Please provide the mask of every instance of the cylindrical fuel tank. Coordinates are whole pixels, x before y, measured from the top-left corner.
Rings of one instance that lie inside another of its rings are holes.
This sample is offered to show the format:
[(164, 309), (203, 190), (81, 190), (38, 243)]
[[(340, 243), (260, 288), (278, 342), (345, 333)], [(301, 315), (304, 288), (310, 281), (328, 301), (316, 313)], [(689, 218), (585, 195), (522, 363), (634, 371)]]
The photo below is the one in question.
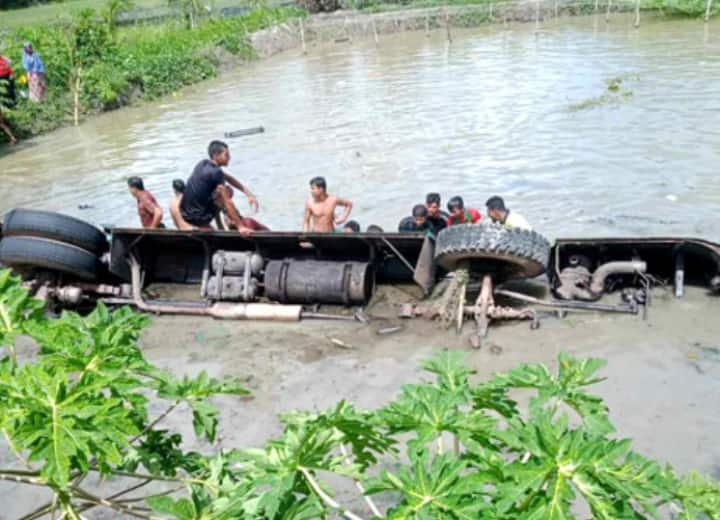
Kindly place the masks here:
[(264, 279), (265, 295), (269, 299), (285, 303), (320, 303), (349, 305), (367, 303), (371, 297), (375, 286), (374, 272), (368, 263), (347, 261), (329, 261), (285, 259), (270, 261), (266, 266)]
[(264, 261), (260, 255), (254, 252), (237, 252), (220, 250), (214, 253), (212, 259), (212, 268), (215, 273), (219, 272), (221, 265), (223, 273), (228, 274), (244, 274), (246, 263), (249, 257), (250, 261), (251, 273), (255, 275), (259, 274), (263, 267)]
[(219, 293), (218, 290), (218, 277), (213, 276), (209, 278), (207, 286), (206, 297), (212, 300), (231, 301), (253, 301), (257, 298), (258, 288), (257, 281), (253, 278), (250, 279), (246, 292), (244, 277), (238, 276), (223, 276)]

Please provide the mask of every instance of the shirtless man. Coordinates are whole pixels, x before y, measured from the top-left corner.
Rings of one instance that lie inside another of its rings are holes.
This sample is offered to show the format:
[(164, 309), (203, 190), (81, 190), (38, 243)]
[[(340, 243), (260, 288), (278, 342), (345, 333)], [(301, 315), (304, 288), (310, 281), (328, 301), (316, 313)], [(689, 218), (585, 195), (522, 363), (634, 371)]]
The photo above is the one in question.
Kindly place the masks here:
[(175, 197), (170, 203), (170, 213), (173, 221), (177, 229), (182, 230), (192, 230), (196, 228), (184, 220), (182, 217), (180, 209), (180, 205), (185, 189), (185, 182), (180, 179), (175, 179), (172, 183), (172, 185)]
[[(305, 210), (303, 232), (333, 232), (336, 225), (341, 225), (347, 221), (352, 209), (352, 202), (349, 200), (330, 195), (326, 192), (326, 180), (322, 177), (315, 177), (310, 182), (310, 190), (311, 196), (307, 201), (305, 205)], [(344, 211), (340, 217), (335, 217), (335, 211), (338, 206), (344, 207)]]

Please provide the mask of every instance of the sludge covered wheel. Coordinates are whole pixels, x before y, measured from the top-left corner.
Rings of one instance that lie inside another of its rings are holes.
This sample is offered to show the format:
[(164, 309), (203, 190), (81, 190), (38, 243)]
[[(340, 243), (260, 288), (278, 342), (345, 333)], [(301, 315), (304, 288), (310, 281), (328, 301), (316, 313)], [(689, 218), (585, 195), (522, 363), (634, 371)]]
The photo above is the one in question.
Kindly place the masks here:
[(521, 229), (511, 229), (494, 223), (483, 223), (481, 224), (467, 224), (452, 226), (440, 232), (436, 240), (435, 259), (437, 264), (448, 271), (454, 271), (460, 264), (467, 265), (471, 275), (492, 274), (496, 281), (511, 278), (530, 278), (542, 274), (547, 266), (550, 252), (550, 242), (537, 232)]

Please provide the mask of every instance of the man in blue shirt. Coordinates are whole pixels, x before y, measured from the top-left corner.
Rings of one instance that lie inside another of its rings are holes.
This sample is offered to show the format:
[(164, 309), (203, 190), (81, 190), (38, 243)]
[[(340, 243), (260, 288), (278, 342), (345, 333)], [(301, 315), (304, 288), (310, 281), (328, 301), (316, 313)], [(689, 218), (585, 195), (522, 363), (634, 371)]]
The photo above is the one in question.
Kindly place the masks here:
[(40, 102), (46, 93), (45, 72), (44, 65), (40, 57), (34, 50), (31, 44), (28, 42), (23, 45), (23, 53), (22, 60), (23, 66), (27, 73), (29, 92), (29, 99), (36, 102)]

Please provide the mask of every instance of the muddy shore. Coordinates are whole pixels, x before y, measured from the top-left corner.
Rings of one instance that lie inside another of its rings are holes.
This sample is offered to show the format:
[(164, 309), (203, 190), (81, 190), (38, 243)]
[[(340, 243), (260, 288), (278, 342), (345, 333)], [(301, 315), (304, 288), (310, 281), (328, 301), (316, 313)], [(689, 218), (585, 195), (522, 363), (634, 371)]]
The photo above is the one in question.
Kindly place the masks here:
[[(379, 407), (391, 399), (403, 384), (424, 377), (417, 367), (419, 361), (440, 348), (467, 350), (469, 362), (481, 378), (526, 362), (542, 362), (555, 369), (557, 354), (563, 350), (580, 357), (602, 357), (609, 363), (602, 373), (608, 379), (594, 388), (606, 401), (620, 437), (631, 437), (637, 451), (673, 465), (680, 472), (695, 470), (720, 478), (720, 448), (716, 441), (720, 426), (717, 404), (720, 400), (720, 324), (716, 319), (720, 299), (709, 296), (703, 289), (690, 288), (683, 299), (675, 299), (670, 290), (656, 289), (647, 321), (638, 316), (574, 312), (564, 318), (546, 317), (538, 330), (530, 330), (527, 322), (495, 323), (483, 348), (474, 352), (467, 346), (472, 324), (467, 324), (461, 336), (422, 319), (407, 321), (396, 318), (399, 304), (414, 299), (415, 289), (409, 286), (383, 286), (369, 309), (370, 324), (322, 321), (295, 323), (270, 323), (222, 321), (191, 317), (155, 317), (140, 342), (149, 360), (176, 373), (197, 373), (203, 370), (216, 377), (231, 375), (241, 377), (253, 394), (248, 398), (215, 398), (222, 414), (216, 447), (197, 443), (194, 438), (188, 410), (178, 409), (166, 424), (183, 432), (189, 448), (203, 450), (258, 446), (281, 431), (277, 414), (297, 409), (310, 410), (326, 409), (344, 398), (364, 408)], [(0, 501), (8, 505), (0, 515), (0, 519), (14, 519), (27, 512), (45, 492), (0, 482)], [(377, 330), (395, 326), (403, 327), (399, 332), (379, 336)], [(167, 404), (160, 402), (152, 403), (150, 412), (160, 414)], [(338, 339), (350, 348), (340, 348), (330, 340)], [(10, 461), (9, 453), (0, 454), (0, 463)], [(111, 483), (103, 485), (106, 492), (113, 488)], [(617, 295), (605, 299), (614, 304)], [(350, 312), (331, 308), (333, 312)]]

